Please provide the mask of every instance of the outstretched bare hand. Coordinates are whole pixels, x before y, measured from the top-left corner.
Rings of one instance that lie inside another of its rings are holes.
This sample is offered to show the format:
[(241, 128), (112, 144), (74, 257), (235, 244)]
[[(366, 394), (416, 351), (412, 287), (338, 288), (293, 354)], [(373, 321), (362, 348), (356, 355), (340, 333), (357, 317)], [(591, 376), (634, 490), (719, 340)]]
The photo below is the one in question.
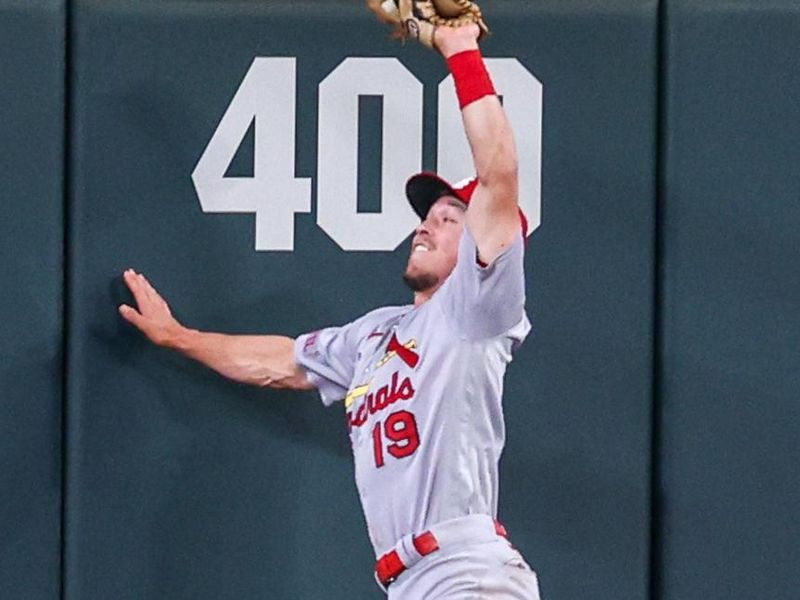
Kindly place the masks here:
[(125, 304), (119, 305), (119, 311), (122, 317), (139, 329), (144, 335), (154, 343), (160, 346), (170, 347), (174, 345), (180, 333), (184, 328), (172, 315), (168, 304), (143, 275), (135, 272), (132, 268), (123, 273), (124, 280), (134, 297), (138, 310)]

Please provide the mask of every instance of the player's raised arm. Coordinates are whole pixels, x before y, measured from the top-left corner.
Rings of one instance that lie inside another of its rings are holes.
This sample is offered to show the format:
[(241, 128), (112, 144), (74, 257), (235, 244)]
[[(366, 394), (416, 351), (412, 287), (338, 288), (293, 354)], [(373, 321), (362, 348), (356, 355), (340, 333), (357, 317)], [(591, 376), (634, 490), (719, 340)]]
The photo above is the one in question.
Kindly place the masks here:
[(435, 45), (445, 59), (453, 76), (467, 138), (469, 142), (479, 183), (473, 194), (468, 207), (466, 223), (476, 242), (481, 262), (490, 263), (520, 235), (520, 219), (518, 205), (518, 167), (514, 137), (508, 120), (494, 89), (478, 48), (479, 26), (473, 24), (457, 28), (441, 27), (435, 30)]
[(167, 303), (143, 275), (129, 269), (122, 275), (136, 301), (137, 308), (122, 304), (118, 309), (122, 317), (135, 326), (151, 341), (160, 346), (177, 350), (211, 368), (228, 378), (244, 383), (264, 387), (296, 389), (313, 389), (313, 385), (307, 380), (305, 372), (296, 364), (293, 351), (294, 339), (282, 336), (229, 335), (197, 331), (185, 327), (174, 318)]

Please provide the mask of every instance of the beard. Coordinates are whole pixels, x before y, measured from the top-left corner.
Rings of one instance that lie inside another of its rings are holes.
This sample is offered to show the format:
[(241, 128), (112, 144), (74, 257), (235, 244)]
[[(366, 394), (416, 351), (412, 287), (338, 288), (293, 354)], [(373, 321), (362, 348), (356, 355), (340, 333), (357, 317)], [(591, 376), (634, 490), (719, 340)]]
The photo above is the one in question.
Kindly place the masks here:
[(406, 272), (403, 276), (403, 280), (410, 289), (415, 292), (422, 292), (430, 289), (438, 285), (439, 279), (436, 275), (429, 273), (424, 273), (415, 275), (411, 275)]

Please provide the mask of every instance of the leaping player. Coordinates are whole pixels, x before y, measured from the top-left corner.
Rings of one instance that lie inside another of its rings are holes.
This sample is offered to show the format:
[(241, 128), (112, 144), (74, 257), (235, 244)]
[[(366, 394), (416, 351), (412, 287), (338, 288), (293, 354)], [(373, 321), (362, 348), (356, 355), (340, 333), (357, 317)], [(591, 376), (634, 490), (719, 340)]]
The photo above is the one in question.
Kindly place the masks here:
[(410, 177), (405, 193), (421, 221), (414, 234), (404, 280), (414, 292), (413, 304), (379, 308), (345, 325), (301, 335), (296, 339), (280, 336), (234, 336), (188, 329), (173, 318), (168, 305), (142, 274), (129, 269), (123, 275), (137, 306), (120, 305), (120, 314), (156, 344), (175, 349), (236, 381), (269, 388), (317, 389), (325, 406), (341, 401), (346, 412), (355, 465), (356, 481), (376, 559), (375, 576), (391, 600), (484, 599), (539, 600), (537, 576), (511, 544), (496, 517), (498, 501), (498, 463), (504, 444), (505, 433), (501, 400), (506, 367), (531, 328), (526, 316), (523, 259), (526, 222), (518, 207), (517, 157), (511, 128), (485, 67), (478, 47), (479, 27), (473, 24), (459, 28), (436, 28), (433, 41), (452, 73), (477, 176), (464, 185), (452, 185), (429, 172)]

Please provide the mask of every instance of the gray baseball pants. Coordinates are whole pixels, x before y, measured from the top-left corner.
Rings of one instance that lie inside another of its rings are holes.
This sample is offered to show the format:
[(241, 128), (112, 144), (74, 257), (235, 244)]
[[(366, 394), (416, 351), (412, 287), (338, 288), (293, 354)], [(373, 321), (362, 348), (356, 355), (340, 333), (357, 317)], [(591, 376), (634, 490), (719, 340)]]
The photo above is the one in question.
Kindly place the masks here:
[(424, 557), (415, 556), (411, 546), (403, 543), (404, 564), (410, 566), (388, 588), (388, 600), (540, 600), (537, 576), (520, 554), (506, 539), (496, 534), (492, 520), (482, 522), (478, 519), (466, 518), (447, 523), (445, 528), (432, 528), (433, 533), (440, 541), (440, 549)]

